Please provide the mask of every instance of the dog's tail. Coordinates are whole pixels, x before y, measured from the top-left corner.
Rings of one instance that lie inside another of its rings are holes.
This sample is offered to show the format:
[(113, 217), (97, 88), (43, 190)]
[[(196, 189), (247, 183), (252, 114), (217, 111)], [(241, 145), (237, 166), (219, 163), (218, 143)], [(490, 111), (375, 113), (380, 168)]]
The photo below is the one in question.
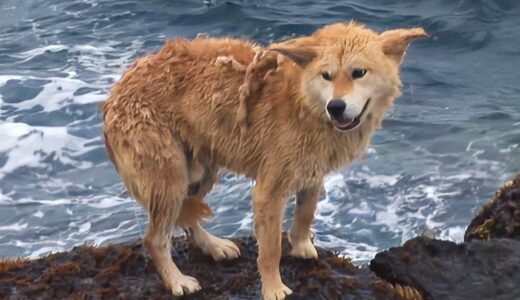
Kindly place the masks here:
[(188, 196), (184, 201), (177, 220), (176, 223), (179, 226), (187, 230), (194, 227), (200, 220), (213, 217), (213, 213), (211, 209), (204, 200), (203, 197), (195, 196)]

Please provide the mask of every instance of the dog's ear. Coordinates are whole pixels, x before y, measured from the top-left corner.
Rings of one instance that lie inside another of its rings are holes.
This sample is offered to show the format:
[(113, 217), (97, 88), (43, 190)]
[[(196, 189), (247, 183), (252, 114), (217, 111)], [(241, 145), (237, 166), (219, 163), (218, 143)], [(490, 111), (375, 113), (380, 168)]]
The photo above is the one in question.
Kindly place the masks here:
[(316, 57), (317, 53), (312, 39), (308, 37), (303, 37), (289, 40), (285, 42), (271, 45), (269, 48), (270, 51), (274, 51), (279, 53), (285, 56), (291, 60), (302, 68), (303, 68)]
[(397, 64), (400, 64), (403, 56), (411, 40), (418, 38), (427, 37), (428, 35), (423, 28), (412, 28), (410, 29), (398, 29), (386, 31), (380, 34), (379, 38), (381, 42), (384, 54)]

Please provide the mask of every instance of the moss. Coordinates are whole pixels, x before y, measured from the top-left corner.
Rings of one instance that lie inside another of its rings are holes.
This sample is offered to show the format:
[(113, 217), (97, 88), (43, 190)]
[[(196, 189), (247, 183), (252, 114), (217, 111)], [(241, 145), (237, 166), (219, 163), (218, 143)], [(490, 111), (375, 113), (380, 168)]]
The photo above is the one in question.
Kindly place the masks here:
[(484, 240), (489, 240), (492, 234), (493, 227), (495, 224), (495, 219), (491, 218), (485, 220), (482, 224), (478, 226), (473, 230), (473, 234), (476, 238)]
[(489, 240), (495, 238), (507, 238), (520, 239), (520, 173), (511, 180), (507, 182), (501, 187), (497, 191), (493, 197), (486, 203), (472, 221), (468, 227), (465, 234), (465, 241), (469, 241), (473, 239)]

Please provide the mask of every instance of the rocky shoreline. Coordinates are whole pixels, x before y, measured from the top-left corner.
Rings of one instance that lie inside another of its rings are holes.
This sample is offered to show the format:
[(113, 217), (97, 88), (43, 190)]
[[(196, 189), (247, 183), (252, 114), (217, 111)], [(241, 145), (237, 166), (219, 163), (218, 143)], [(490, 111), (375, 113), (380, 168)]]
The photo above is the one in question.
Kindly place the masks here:
[(459, 244), (422, 237), (417, 237), (406, 242), (403, 246), (394, 248), (378, 253), (370, 264), (370, 269), (380, 277), (394, 284), (408, 285), (417, 289), (425, 299), (496, 299), (505, 300), (520, 299), (520, 173), (498, 189), (493, 198), (483, 205), (479, 213), (473, 218), (466, 231), (463, 243)]
[[(318, 248), (319, 260), (302, 260), (288, 257), (289, 246), (285, 238), (281, 266), (283, 281), (295, 291), (288, 299), (492, 299), (520, 299), (520, 174), (502, 186), (469, 225), (465, 235), (465, 242), (460, 244), (423, 237), (417, 237), (408, 241), (404, 245), (378, 253), (368, 268), (355, 266), (347, 259), (325, 249)], [(141, 240), (128, 243), (100, 247), (80, 246), (66, 252), (52, 254), (37, 260), (6, 260), (0, 262), (0, 299), (174, 299), (163, 285), (144, 251)], [(194, 247), (189, 238), (175, 238), (172, 256), (183, 271), (199, 279), (203, 290), (182, 299), (260, 299), (259, 280), (256, 267), (257, 250), (255, 241), (249, 237), (234, 239), (241, 250), (242, 256), (234, 261), (217, 263)]]

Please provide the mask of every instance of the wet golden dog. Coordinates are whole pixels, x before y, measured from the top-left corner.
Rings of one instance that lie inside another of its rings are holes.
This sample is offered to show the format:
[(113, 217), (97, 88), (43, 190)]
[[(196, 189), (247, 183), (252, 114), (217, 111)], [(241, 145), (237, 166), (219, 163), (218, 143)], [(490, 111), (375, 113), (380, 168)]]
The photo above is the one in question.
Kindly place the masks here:
[(189, 230), (196, 244), (216, 260), (237, 258), (241, 252), (231, 241), (213, 236), (201, 227), (201, 219), (212, 215), (203, 199), (217, 179), (218, 171), (222, 168), (254, 178), (256, 183), (253, 189), (254, 228), (259, 248), (258, 266), (264, 299), (283, 299), (292, 291), (282, 283), (279, 271), (282, 218), (287, 199), (295, 192), (297, 196), (297, 204), (289, 236), (292, 247), (291, 256), (314, 259), (318, 255), (310, 239), (310, 228), (324, 176), (332, 171), (361, 156), (368, 145), (375, 130), (380, 127), (384, 115), (400, 92), (399, 65), (410, 40), (427, 35), (422, 28), (390, 30), (379, 34), (353, 22), (328, 25), (311, 35), (262, 48), (244, 40), (201, 37), (190, 41), (179, 39), (167, 42), (158, 53), (139, 58), (113, 88), (109, 99), (101, 105), (104, 111), (104, 132), (107, 151), (128, 190), (149, 212), (150, 220), (144, 241), (159, 273), (175, 296), (200, 290), (197, 279), (182, 274), (170, 257), (170, 232), (176, 225)]

